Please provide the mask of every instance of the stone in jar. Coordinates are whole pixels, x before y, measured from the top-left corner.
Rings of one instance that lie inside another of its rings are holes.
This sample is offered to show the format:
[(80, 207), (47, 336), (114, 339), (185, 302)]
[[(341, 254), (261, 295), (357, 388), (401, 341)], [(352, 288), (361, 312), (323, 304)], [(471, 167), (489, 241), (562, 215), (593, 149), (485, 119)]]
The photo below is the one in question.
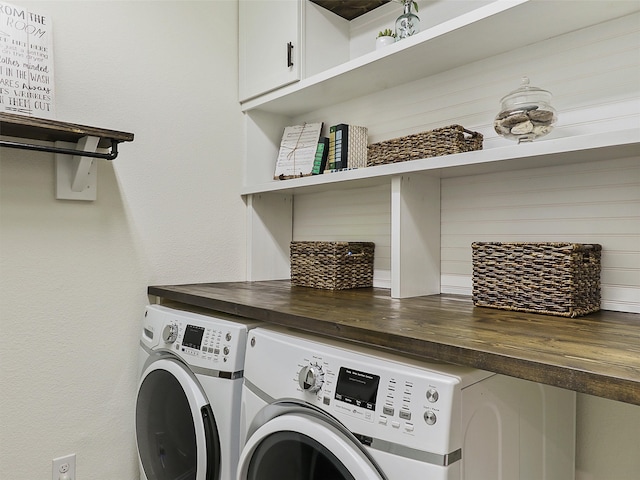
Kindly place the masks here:
[(557, 120), (556, 110), (550, 105), (551, 93), (545, 90), (530, 86), (528, 77), (523, 77), (521, 87), (502, 98), (501, 102), (502, 108), (494, 120), (494, 129), (501, 136), (521, 142), (530, 142), (551, 132)]

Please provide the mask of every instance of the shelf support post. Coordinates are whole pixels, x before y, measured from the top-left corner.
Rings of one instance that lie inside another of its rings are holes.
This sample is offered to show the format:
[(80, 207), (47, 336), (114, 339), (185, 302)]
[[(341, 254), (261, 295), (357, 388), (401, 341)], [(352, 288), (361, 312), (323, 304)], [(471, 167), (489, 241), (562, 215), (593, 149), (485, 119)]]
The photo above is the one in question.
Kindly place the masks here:
[(440, 253), (441, 249), (440, 232), (440, 178), (426, 175), (407, 174), (392, 177), (392, 209), (391, 262), (391, 298), (403, 298), (440, 293)]
[(292, 239), (293, 217), (293, 196), (286, 194), (255, 194), (246, 197), (247, 211), (247, 281), (253, 281), (283, 279), (290, 278), (289, 246)]
[[(94, 158), (87, 157), (79, 155), (71, 155), (56, 153), (56, 198), (66, 200), (79, 200), (92, 201), (97, 199), (97, 163)], [(55, 142), (56, 147), (63, 148), (74, 148), (79, 151), (95, 152), (100, 138), (95, 136), (85, 136), (80, 139), (76, 145), (65, 142)]]

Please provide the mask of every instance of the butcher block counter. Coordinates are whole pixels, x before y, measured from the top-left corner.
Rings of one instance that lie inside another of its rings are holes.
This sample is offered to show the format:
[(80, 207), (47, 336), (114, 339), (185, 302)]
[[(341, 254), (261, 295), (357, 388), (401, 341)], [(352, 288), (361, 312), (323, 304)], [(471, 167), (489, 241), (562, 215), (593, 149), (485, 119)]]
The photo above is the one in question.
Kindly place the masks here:
[(474, 307), (470, 297), (446, 294), (399, 299), (391, 298), (388, 289), (373, 288), (333, 291), (291, 286), (288, 281), (240, 282), (155, 286), (148, 287), (148, 294), (157, 297), (160, 303), (171, 301), (214, 311), (222, 312), (377, 347), (397, 353), (482, 369), (640, 406), (640, 314), (603, 311), (574, 319), (552, 316), (511, 312), (487, 308)]

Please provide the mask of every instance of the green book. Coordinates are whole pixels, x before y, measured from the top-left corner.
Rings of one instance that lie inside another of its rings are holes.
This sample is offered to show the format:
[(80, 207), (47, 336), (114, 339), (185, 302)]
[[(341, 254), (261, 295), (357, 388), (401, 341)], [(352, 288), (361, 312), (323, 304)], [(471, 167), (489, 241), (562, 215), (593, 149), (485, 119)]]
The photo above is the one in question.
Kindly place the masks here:
[(325, 137), (321, 137), (318, 143), (313, 165), (312, 174), (315, 175), (323, 173), (326, 167), (328, 157), (329, 147), (329, 138)]

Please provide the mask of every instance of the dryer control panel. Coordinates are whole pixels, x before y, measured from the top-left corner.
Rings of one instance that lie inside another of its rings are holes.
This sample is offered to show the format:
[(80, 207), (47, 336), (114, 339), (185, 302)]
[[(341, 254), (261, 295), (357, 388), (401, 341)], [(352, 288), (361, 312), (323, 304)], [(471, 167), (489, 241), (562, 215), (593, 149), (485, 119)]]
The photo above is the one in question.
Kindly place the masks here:
[(215, 317), (166, 307), (159, 305), (151, 305), (146, 308), (141, 339), (141, 345), (152, 351), (170, 351), (192, 366), (234, 372), (243, 370), (247, 332), (253, 323), (231, 317), (216, 313)]

